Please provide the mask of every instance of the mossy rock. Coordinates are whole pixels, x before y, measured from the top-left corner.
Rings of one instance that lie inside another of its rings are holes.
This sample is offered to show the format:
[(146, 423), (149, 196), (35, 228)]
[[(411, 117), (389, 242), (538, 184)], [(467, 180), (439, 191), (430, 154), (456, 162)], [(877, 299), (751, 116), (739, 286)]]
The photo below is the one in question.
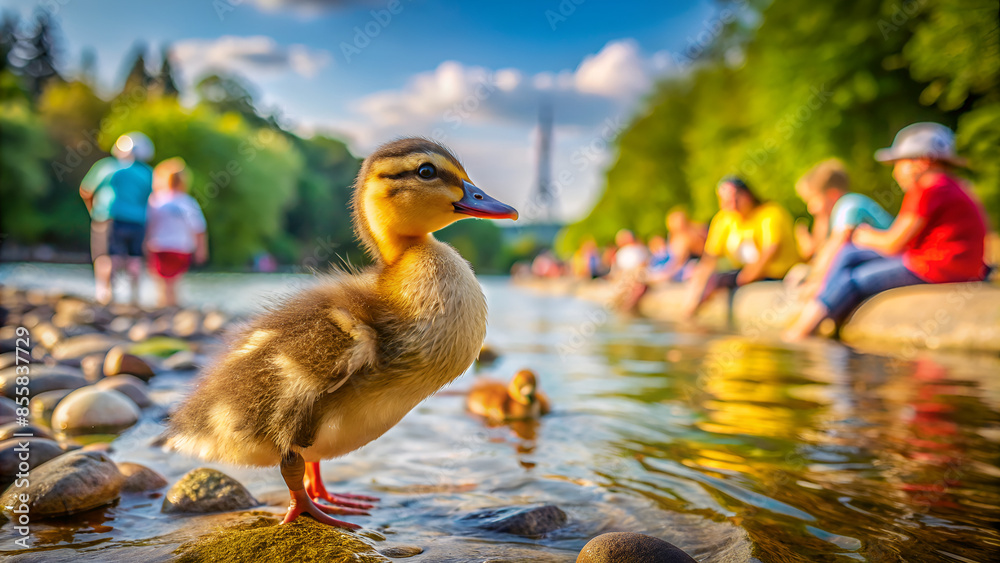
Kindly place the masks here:
[(231, 563), (254, 563), (260, 561), (328, 562), (381, 563), (391, 561), (376, 552), (373, 547), (351, 532), (319, 523), (307, 516), (301, 516), (290, 524), (278, 525), (279, 519), (261, 516), (254, 520), (225, 528), (183, 545), (176, 551), (178, 563), (194, 563), (206, 561), (225, 561)]
[(163, 358), (168, 357), (177, 352), (191, 349), (188, 343), (180, 339), (163, 336), (154, 336), (142, 342), (134, 344), (129, 347), (128, 352), (137, 356), (155, 356)]
[(167, 493), (163, 504), (162, 513), (197, 513), (224, 512), (249, 508), (260, 504), (240, 482), (217, 470), (209, 468), (197, 468), (184, 475)]

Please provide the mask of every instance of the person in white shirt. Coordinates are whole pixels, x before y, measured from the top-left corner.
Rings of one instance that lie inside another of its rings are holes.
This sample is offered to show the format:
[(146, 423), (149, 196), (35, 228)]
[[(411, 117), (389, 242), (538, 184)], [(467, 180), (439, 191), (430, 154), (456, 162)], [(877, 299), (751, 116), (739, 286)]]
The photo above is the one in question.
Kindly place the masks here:
[(160, 289), (159, 306), (164, 307), (177, 306), (176, 284), (193, 262), (200, 264), (205, 262), (208, 256), (205, 218), (197, 201), (187, 193), (189, 174), (183, 159), (177, 157), (162, 161), (153, 171), (153, 191), (148, 201), (147, 216), (146, 248), (150, 270), (159, 283)]

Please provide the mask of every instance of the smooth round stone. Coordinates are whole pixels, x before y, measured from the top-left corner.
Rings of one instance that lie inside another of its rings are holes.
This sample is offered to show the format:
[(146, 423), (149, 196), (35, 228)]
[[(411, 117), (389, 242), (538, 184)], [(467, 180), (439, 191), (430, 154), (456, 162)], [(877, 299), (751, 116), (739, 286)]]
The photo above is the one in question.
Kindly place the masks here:
[[(0, 488), (4, 489), (14, 482), (19, 472), (19, 465), (24, 461), (28, 462), (29, 481), (35, 478), (34, 470), (43, 464), (65, 453), (58, 443), (50, 439), (39, 437), (31, 437), (27, 438), (13, 438), (0, 442)], [(19, 456), (24, 455), (26, 449), (28, 460), (22, 460)]]
[(151, 367), (146, 361), (140, 357), (127, 353), (125, 346), (115, 346), (106, 355), (103, 367), (103, 372), (105, 376), (114, 376), (120, 374), (129, 374), (146, 381), (153, 377), (154, 373)]
[(135, 493), (159, 489), (167, 486), (168, 482), (164, 476), (157, 472), (141, 464), (130, 462), (120, 462), (118, 465), (119, 470), (126, 478), (121, 491)]
[(16, 420), (16, 411), (17, 405), (15, 401), (4, 396), (0, 396), (0, 424), (5, 424)]
[[(31, 424), (23, 426), (15, 422), (11, 422), (0, 425), (0, 442), (15, 438), (14, 434), (27, 434), (36, 437), (50, 439), (54, 438), (52, 434), (47, 429)], [(31, 402), (33, 407), (34, 401)]]
[(527, 537), (537, 537), (560, 528), (567, 522), (567, 516), (563, 511), (554, 505), (545, 505), (541, 506), (517, 506), (483, 509), (464, 516), (462, 520), (467, 522), (478, 528)]
[(415, 546), (391, 546), (377, 550), (381, 555), (392, 558), (406, 558), (415, 556), (420, 554), (424, 551), (422, 548)]
[(8, 368), (17, 365), (17, 352), (7, 352), (0, 355), (0, 370)]
[(152, 321), (148, 319), (138, 319), (128, 331), (127, 335), (130, 340), (134, 342), (138, 342), (143, 341), (152, 336)]
[(81, 358), (90, 354), (107, 352), (121, 342), (118, 339), (101, 333), (90, 333), (68, 338), (60, 342), (52, 348), (52, 356), (57, 360), (61, 361), (73, 358)]
[(198, 310), (186, 309), (180, 311), (173, 316), (172, 321), (172, 334), (181, 338), (189, 338), (199, 333), (201, 328), (202, 320), (202, 315)]
[(208, 468), (196, 468), (185, 475), (167, 492), (161, 512), (168, 513), (200, 513), (219, 512), (246, 509), (260, 504), (243, 485), (231, 477), (217, 470)]
[(629, 562), (660, 563), (696, 563), (695, 559), (679, 548), (661, 539), (643, 534), (630, 532), (613, 532), (600, 535), (590, 540), (584, 547), (576, 559), (576, 563), (610, 563)]
[(105, 378), (95, 384), (96, 388), (117, 391), (125, 395), (135, 403), (139, 408), (147, 408), (153, 404), (148, 393), (148, 387), (140, 378), (127, 374), (120, 374)]
[(208, 311), (205, 315), (202, 326), (203, 329), (206, 334), (213, 334), (223, 329), (229, 321), (229, 319), (224, 313), (217, 311)]
[(108, 329), (119, 334), (126, 334), (135, 323), (134, 319), (123, 315), (114, 318), (108, 325)]
[(46, 305), (38, 306), (22, 315), (19, 325), (32, 329), (41, 323), (49, 321), (54, 314), (54, 309)]
[(125, 395), (118, 391), (101, 389), (94, 386), (88, 386), (74, 391), (65, 397), (56, 407), (53, 413), (51, 426), (55, 431), (71, 435), (92, 434), (114, 434), (134, 425), (140, 417), (140, 411), (137, 405)]
[(30, 484), (26, 487), (9, 487), (0, 500), (0, 510), (7, 511), (8, 516), (17, 517), (5, 507), (21, 505), (18, 496), (26, 493), (29, 498), (28, 507), (32, 519), (60, 516), (82, 512), (106, 505), (119, 498), (121, 487), (125, 479), (113, 461), (104, 452), (69, 452), (31, 470)]
[(176, 371), (180, 371), (195, 370), (201, 368), (201, 362), (196, 354), (189, 350), (182, 350), (171, 355), (162, 362), (162, 367), (167, 370)]
[(64, 389), (45, 392), (33, 397), (31, 401), (31, 415), (33, 419), (43, 423), (48, 424), (58, 403), (74, 390), (71, 389)]
[(31, 329), (31, 336), (42, 345), (51, 349), (64, 338), (63, 332), (49, 322), (40, 322)]
[[(64, 366), (49, 366), (38, 364), (29, 364), (28, 396), (33, 397), (45, 392), (62, 389), (76, 389), (88, 385), (80, 370)], [(0, 371), (0, 394), (9, 397), (16, 397), (17, 381), (18, 376), (16, 366)]]
[(81, 358), (80, 367), (86, 379), (91, 382), (96, 382), (104, 377), (103, 371), (106, 355), (103, 353), (94, 353)]

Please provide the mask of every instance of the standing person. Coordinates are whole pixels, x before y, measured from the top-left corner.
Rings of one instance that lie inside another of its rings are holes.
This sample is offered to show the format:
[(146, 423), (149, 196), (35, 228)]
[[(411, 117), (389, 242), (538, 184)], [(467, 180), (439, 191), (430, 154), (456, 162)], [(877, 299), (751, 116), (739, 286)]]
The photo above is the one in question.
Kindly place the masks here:
[[(132, 132), (121, 136), (116, 142), (112, 151), (122, 164), (122, 168), (112, 174), (107, 181), (112, 200), (109, 207), (109, 214), (111, 221), (108, 244), (109, 253), (112, 260), (112, 270), (120, 270), (123, 265), (131, 280), (131, 301), (137, 305), (139, 296), (139, 278), (141, 273), (147, 202), (152, 190), (152, 170), (147, 163), (153, 156), (153, 143), (142, 133)], [(112, 298), (109, 292), (108, 301)]]
[(153, 192), (149, 199), (147, 213), (146, 247), (150, 271), (158, 281), (160, 292), (159, 307), (172, 307), (177, 305), (176, 284), (188, 269), (192, 261), (198, 264), (204, 263), (208, 256), (205, 218), (197, 201), (187, 193), (190, 178), (185, 163), (181, 158), (175, 157), (162, 162), (153, 170)]
[(113, 195), (107, 181), (113, 173), (122, 168), (119, 159), (114, 156), (108, 156), (96, 162), (90, 169), (81, 182), (79, 193), (91, 217), (90, 246), (95, 275), (96, 301), (106, 304), (111, 300), (112, 261), (108, 253), (108, 243), (110, 228), (110, 207)]
[(808, 336), (827, 316), (839, 324), (864, 300), (882, 291), (916, 284), (979, 281), (986, 277), (987, 269), (984, 260), (986, 225), (984, 212), (954, 176), (954, 167), (963, 165), (965, 161), (955, 154), (954, 135), (950, 129), (938, 123), (917, 123), (899, 130), (891, 147), (875, 152), (876, 160), (893, 165), (893, 177), (904, 192), (900, 213), (887, 230), (880, 230), (864, 224), (853, 231), (852, 242), (840, 251), (817, 298), (806, 306), (799, 318), (783, 335), (787, 341), (796, 341)]
[(850, 242), (853, 232), (859, 225), (866, 224), (879, 229), (888, 229), (894, 218), (872, 199), (864, 195), (850, 192), (849, 177), (841, 161), (837, 159), (829, 159), (819, 163), (807, 172), (796, 184), (796, 192), (807, 205), (808, 212), (814, 217), (812, 233), (796, 232), (803, 257), (812, 257), (811, 266), (801, 288), (801, 296), (810, 300), (816, 295), (834, 259), (844, 245)]
[[(683, 316), (690, 318), (715, 290), (721, 288), (733, 289), (755, 281), (782, 279), (791, 267), (800, 260), (793, 231), (793, 219), (786, 209), (773, 202), (762, 202), (742, 179), (735, 177), (726, 177), (718, 184), (717, 193), (720, 210), (711, 221), (703, 254), (689, 282), (687, 299), (682, 312)], [(722, 273), (715, 273), (719, 259), (724, 257), (738, 269)]]

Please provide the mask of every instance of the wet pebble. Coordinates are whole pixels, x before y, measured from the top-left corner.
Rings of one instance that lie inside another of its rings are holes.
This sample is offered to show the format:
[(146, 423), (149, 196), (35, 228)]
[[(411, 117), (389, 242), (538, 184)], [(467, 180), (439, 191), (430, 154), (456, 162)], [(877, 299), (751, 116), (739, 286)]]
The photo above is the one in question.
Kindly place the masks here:
[(20, 506), (19, 494), (28, 494), (28, 506), (32, 520), (36, 519), (73, 514), (93, 509), (110, 503), (119, 498), (121, 487), (125, 479), (115, 464), (106, 454), (98, 452), (70, 452), (32, 469), (30, 482), (27, 487), (10, 487), (0, 499), (0, 508), (6, 511), (8, 506)]
[(64, 338), (63, 332), (49, 322), (40, 322), (31, 329), (31, 336), (42, 345), (51, 349)]
[(241, 483), (220, 471), (208, 468), (198, 468), (189, 472), (170, 488), (163, 503), (162, 511), (166, 513), (198, 513), (219, 512), (246, 509), (260, 504)]
[(17, 365), (17, 356), (16, 352), (7, 352), (0, 355), (0, 370), (8, 368)]
[(379, 549), (378, 552), (382, 555), (392, 558), (406, 558), (415, 556), (421, 554), (424, 550), (417, 546), (392, 546)]
[(51, 420), (52, 415), (58, 403), (74, 390), (71, 389), (63, 389), (41, 393), (32, 398), (31, 403), (31, 415), (33, 419), (42, 423), (48, 425)]
[[(28, 396), (33, 397), (47, 391), (63, 389), (76, 389), (84, 386), (88, 383), (80, 370), (66, 366), (50, 366), (33, 364), (29, 366)], [(0, 371), (0, 394), (9, 397), (16, 397), (18, 372), (16, 366)]]
[(16, 411), (17, 405), (13, 400), (3, 396), (0, 396), (0, 424), (5, 424), (16, 420)]
[(469, 523), (478, 528), (527, 537), (536, 537), (560, 528), (567, 522), (567, 516), (563, 511), (554, 505), (533, 506), (517, 506), (485, 509), (477, 511), (463, 517), (462, 520)]
[(85, 356), (81, 359), (80, 366), (81, 370), (88, 381), (95, 382), (103, 378), (104, 374), (103, 372), (106, 355), (105, 353), (96, 353)]
[(142, 492), (159, 489), (167, 486), (168, 482), (164, 476), (157, 472), (141, 464), (130, 462), (121, 462), (117, 464), (120, 471), (126, 478), (122, 488), (122, 492)]
[(202, 327), (205, 333), (209, 334), (213, 334), (223, 329), (230, 320), (225, 314), (219, 311), (209, 311), (205, 313)]
[(117, 433), (135, 424), (141, 415), (139, 409), (133, 401), (119, 391), (102, 389), (91, 385), (74, 391), (65, 397), (56, 407), (53, 413), (51, 426), (56, 431), (72, 435), (89, 434), (112, 434)]
[(62, 340), (51, 349), (52, 356), (57, 360), (62, 361), (74, 358), (80, 359), (90, 354), (107, 352), (119, 343), (119, 339), (100, 333), (91, 333), (72, 337)]
[(162, 362), (163, 369), (174, 371), (179, 371), (194, 370), (200, 368), (203, 362), (195, 353), (189, 350), (185, 350), (174, 353)]
[(121, 374), (103, 379), (94, 385), (97, 389), (113, 390), (117, 391), (125, 395), (135, 403), (139, 408), (147, 408), (153, 404), (148, 393), (148, 387), (144, 381), (132, 375), (126, 374)]
[(152, 378), (154, 374), (153, 370), (147, 362), (141, 358), (127, 352), (124, 346), (116, 346), (108, 352), (103, 365), (103, 372), (105, 376), (114, 376), (120, 374), (127, 374), (132, 375), (146, 381)]
[(613, 532), (600, 535), (590, 540), (584, 547), (577, 558), (575, 563), (613, 563), (637, 561), (652, 563), (696, 563), (695, 559), (679, 548), (663, 540), (644, 534), (628, 532)]
[(180, 311), (173, 316), (172, 321), (172, 334), (181, 338), (189, 338), (199, 333), (202, 325), (202, 316), (199, 311), (191, 309), (186, 309)]
[[(25, 434), (42, 438), (53, 439), (52, 434), (47, 430), (34, 424), (22, 425), (15, 422), (10, 422), (5, 424), (0, 425), (0, 442), (15, 438), (14, 434)], [(31, 402), (33, 407), (34, 401)]]
[[(34, 469), (46, 462), (55, 458), (65, 453), (57, 442), (43, 437), (31, 437), (27, 438), (13, 438), (0, 442), (0, 490), (5, 489), (14, 482), (21, 468), (19, 467), (22, 462), (26, 462), (32, 478), (35, 478)], [(27, 455), (28, 459), (22, 461), (21, 456)]]

